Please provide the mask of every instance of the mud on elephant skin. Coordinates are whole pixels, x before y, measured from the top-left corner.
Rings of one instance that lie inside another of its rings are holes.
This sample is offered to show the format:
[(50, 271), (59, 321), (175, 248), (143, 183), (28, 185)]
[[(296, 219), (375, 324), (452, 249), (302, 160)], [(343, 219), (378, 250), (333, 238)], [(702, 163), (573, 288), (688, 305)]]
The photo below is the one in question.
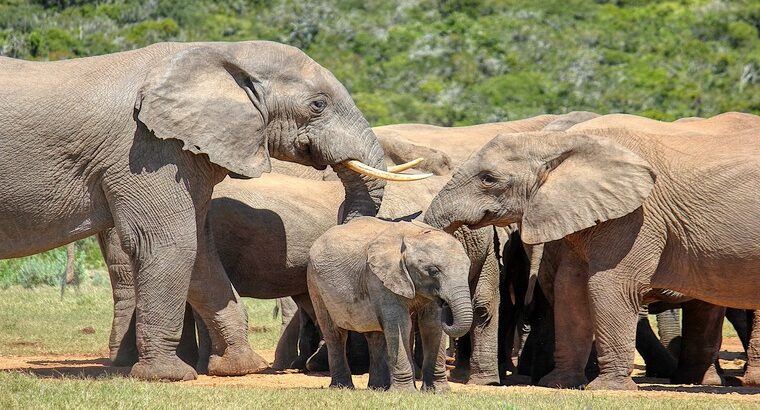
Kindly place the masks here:
[[(253, 178), (270, 169), (269, 156), (320, 168), (332, 165), (349, 193), (345, 216), (374, 215), (380, 205), (384, 184), (384, 157), (376, 137), (343, 86), (326, 70), (294, 47), (263, 41), (235, 43), (164, 43), (128, 52), (56, 62), (29, 62), (0, 57), (0, 110), (7, 114), (0, 118), (0, 137), (10, 142), (1, 148), (6, 220), (13, 224), (0, 229), (0, 257), (17, 257), (43, 251), (114, 227), (123, 251), (135, 271), (139, 360), (130, 373), (138, 378), (178, 380), (195, 378), (195, 371), (175, 356), (187, 299), (209, 325), (215, 358), (209, 370), (215, 374), (243, 374), (259, 370), (267, 365), (252, 352), (245, 339), (245, 318), (236, 296), (227, 281), (204, 226), (212, 188), (229, 173)], [(359, 161), (377, 169), (369, 177), (354, 172), (362, 167)], [(27, 187), (46, 186), (38, 191)], [(50, 104), (37, 104), (41, 98)]]
[[(462, 166), (435, 199), (425, 217), (430, 224), (451, 230), (463, 225), (475, 227), (520, 223), (522, 239), (531, 245), (561, 240), (561, 263), (555, 279), (555, 306), (579, 306), (574, 315), (566, 309), (555, 309), (556, 332), (565, 335), (555, 346), (556, 369), (545, 378), (545, 384), (561, 386), (585, 384), (583, 373), (592, 336), (596, 338), (601, 374), (587, 387), (602, 389), (636, 389), (630, 376), (638, 311), (652, 289), (673, 289), (690, 297), (718, 305), (749, 309), (758, 307), (760, 245), (753, 239), (760, 236), (760, 222), (748, 216), (760, 208), (756, 192), (760, 165), (757, 155), (759, 127), (736, 130), (736, 121), (760, 124), (760, 117), (731, 113), (693, 122), (666, 123), (619, 115), (598, 117), (562, 133), (524, 133), (498, 136)], [(650, 132), (639, 131), (641, 122), (652, 122)], [(684, 129), (699, 123), (699, 132)], [(578, 322), (578, 314), (591, 319)]]
[(353, 387), (344, 349), (348, 330), (365, 333), (370, 347), (370, 388), (415, 389), (410, 341), (412, 327), (410, 311), (416, 311), (424, 348), (423, 370), (423, 389), (444, 390), (448, 388), (444, 367), (438, 357), (443, 355), (442, 331), (453, 337), (463, 336), (470, 328), (472, 319), (472, 306), (467, 282), (470, 260), (459, 242), (450, 235), (418, 222), (389, 222), (371, 218), (359, 218), (347, 224), (333, 227), (317, 240), (311, 248), (307, 277), (309, 290), (322, 333), (328, 348), (332, 387)]

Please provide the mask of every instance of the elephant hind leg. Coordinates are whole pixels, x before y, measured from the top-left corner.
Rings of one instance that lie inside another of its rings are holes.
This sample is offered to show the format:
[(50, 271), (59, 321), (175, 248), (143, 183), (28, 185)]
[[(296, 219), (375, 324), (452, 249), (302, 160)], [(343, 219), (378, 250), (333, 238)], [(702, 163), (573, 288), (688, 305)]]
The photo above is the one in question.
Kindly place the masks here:
[(686, 384), (722, 385), (723, 381), (715, 366), (722, 341), (722, 326), (725, 313), (725, 308), (717, 306), (698, 300), (692, 300), (683, 304), (683, 320), (682, 343), (678, 368), (672, 378), (672, 383)]
[(331, 379), (330, 387), (339, 388), (348, 388), (353, 389), (354, 387), (346, 353), (346, 344), (348, 337), (348, 331), (338, 328), (332, 320), (328, 311), (321, 298), (317, 293), (310, 291), (311, 298), (315, 312), (316, 317), (326, 345)]
[(755, 310), (752, 314), (752, 325), (750, 333), (750, 337), (747, 350), (748, 362), (747, 368), (743, 380), (743, 385), (748, 386), (760, 386), (760, 310)]

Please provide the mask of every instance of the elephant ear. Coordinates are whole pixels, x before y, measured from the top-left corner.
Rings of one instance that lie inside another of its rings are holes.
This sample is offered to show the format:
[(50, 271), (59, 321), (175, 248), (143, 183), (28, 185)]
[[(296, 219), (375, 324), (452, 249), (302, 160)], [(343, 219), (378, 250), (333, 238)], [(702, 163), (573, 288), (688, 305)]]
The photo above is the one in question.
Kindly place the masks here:
[(628, 149), (608, 139), (578, 135), (545, 136), (552, 141), (547, 141), (553, 151), (545, 162), (539, 167), (537, 185), (527, 204), (522, 220), (521, 233), (524, 243), (537, 244), (560, 239), (570, 234), (608, 220), (625, 216), (641, 206), (653, 188), (656, 176), (649, 163)]
[(233, 173), (248, 177), (257, 177), (271, 169), (265, 131), (267, 115), (263, 103), (263, 89), (253, 75), (240, 68), (231, 56), (217, 49), (205, 46), (198, 46), (186, 49), (174, 54), (152, 69), (148, 74), (135, 103), (137, 118), (159, 139), (176, 139), (182, 141), (185, 149), (196, 154), (206, 154), (210, 161), (229, 170)]
[(415, 296), (415, 286), (403, 262), (403, 255), (404, 245), (402, 235), (391, 233), (386, 231), (378, 236), (369, 246), (367, 252), (367, 257), (368, 267), (371, 272), (380, 279), (384, 286), (394, 293), (408, 299), (413, 299)]

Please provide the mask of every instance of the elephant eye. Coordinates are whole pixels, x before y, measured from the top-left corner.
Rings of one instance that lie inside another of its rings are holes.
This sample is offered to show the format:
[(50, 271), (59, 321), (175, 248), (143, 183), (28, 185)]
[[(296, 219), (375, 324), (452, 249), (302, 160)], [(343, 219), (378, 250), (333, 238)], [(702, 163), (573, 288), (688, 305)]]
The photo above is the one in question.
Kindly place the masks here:
[(435, 266), (432, 266), (427, 269), (429, 276), (434, 277), (440, 274), (440, 270)]
[(497, 183), (497, 179), (493, 174), (486, 172), (485, 172), (480, 175), (480, 179), (483, 185), (486, 186), (492, 186)]
[(322, 112), (325, 108), (327, 104), (326, 100), (320, 99), (319, 100), (315, 100), (310, 103), (310, 109), (311, 109), (313, 113), (318, 114)]

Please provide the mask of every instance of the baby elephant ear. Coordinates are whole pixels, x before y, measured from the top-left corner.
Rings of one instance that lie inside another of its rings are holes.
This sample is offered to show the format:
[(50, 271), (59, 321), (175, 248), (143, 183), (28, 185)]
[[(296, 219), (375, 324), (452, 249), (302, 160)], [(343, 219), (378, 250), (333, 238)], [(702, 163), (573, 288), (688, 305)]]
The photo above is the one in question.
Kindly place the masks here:
[(218, 49), (205, 46), (196, 46), (175, 53), (150, 70), (139, 92), (135, 105), (137, 117), (158, 139), (177, 139), (184, 143), (184, 149), (197, 154), (207, 154), (210, 161), (234, 173), (249, 177), (257, 177), (271, 169), (265, 131), (267, 114), (263, 104), (263, 90), (253, 74), (242, 69), (231, 56)]
[(370, 271), (380, 279), (384, 286), (394, 293), (408, 299), (413, 299), (415, 296), (415, 286), (403, 263), (403, 237), (399, 235), (387, 234), (387, 232), (379, 235), (368, 247), (367, 256), (368, 267)]

